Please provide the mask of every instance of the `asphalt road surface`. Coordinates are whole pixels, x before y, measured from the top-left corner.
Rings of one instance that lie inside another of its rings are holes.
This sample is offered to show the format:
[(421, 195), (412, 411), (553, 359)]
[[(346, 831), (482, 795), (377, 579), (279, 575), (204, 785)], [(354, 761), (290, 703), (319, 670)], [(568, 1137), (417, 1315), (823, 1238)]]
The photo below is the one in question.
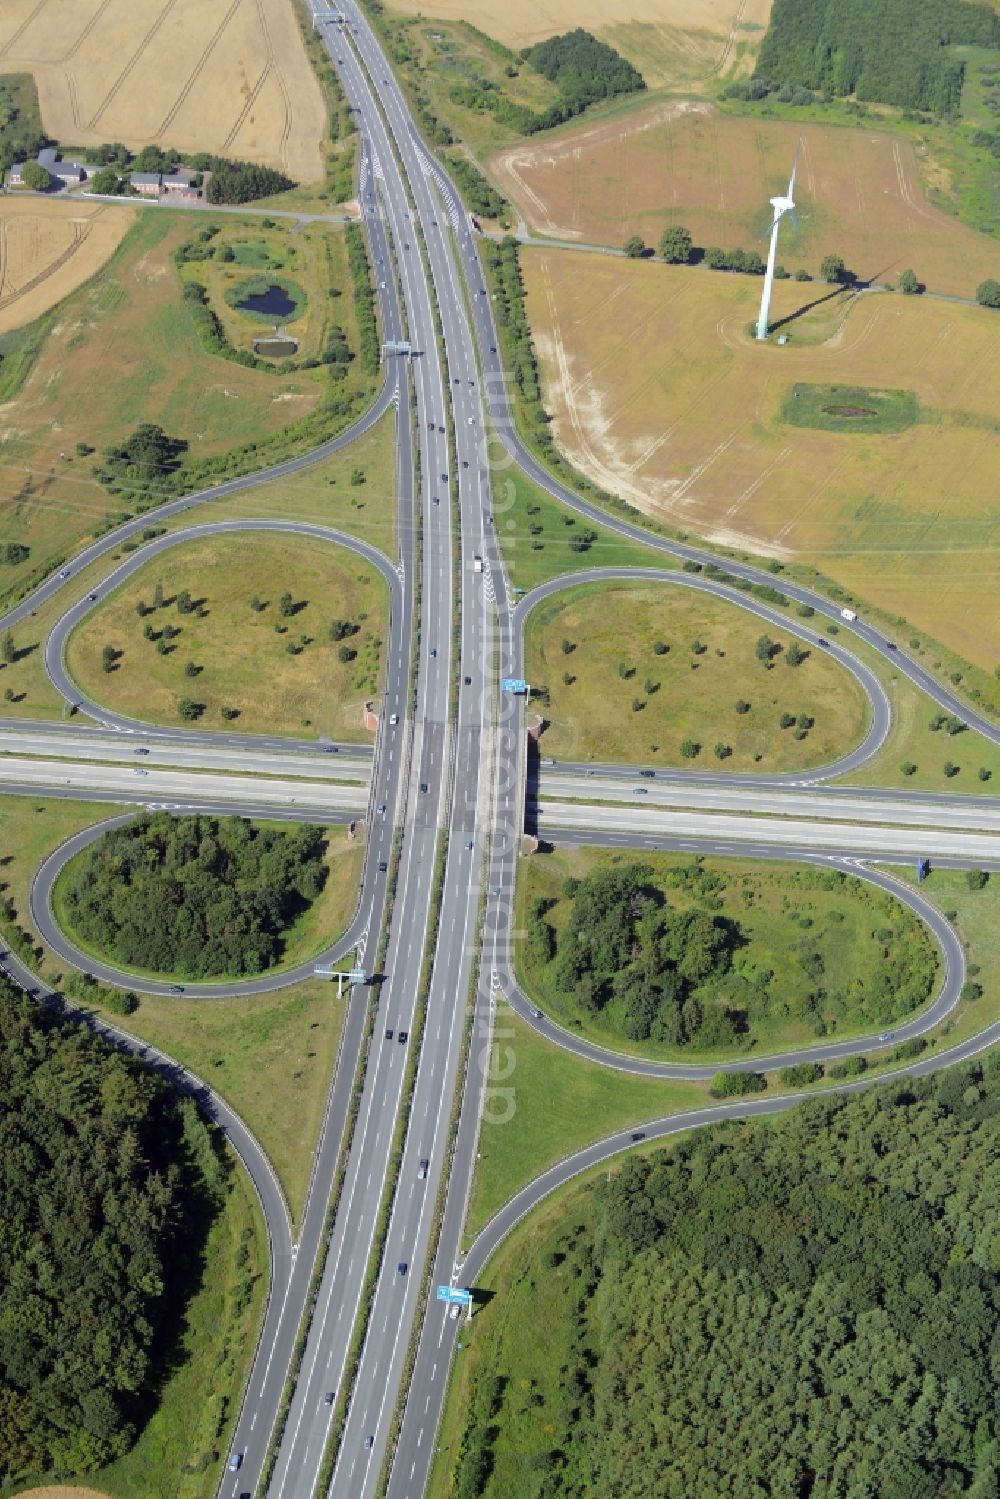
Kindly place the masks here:
[(203, 733), (192, 741), (175, 740), (171, 730), (141, 729), (125, 735), (66, 724), (49, 725), (32, 722), (0, 724), (0, 755), (28, 755), (33, 758), (97, 764), (118, 763), (133, 767), (231, 771), (246, 775), (292, 775), (368, 786), (372, 772), (371, 746), (310, 744), (299, 749), (293, 744), (283, 750), (264, 747), (252, 736), (243, 744), (218, 743), (214, 735)]
[(738, 854), (747, 842), (791, 848), (810, 847), (853, 856), (910, 863), (919, 858), (939, 859), (945, 857), (964, 861), (967, 865), (987, 864), (992, 866), (1000, 862), (1000, 835), (947, 829), (899, 828), (814, 821), (789, 815), (780, 818), (760, 817), (753, 820), (751, 829), (746, 816), (629, 806), (587, 805), (552, 801), (537, 806), (538, 829), (543, 839), (549, 829), (623, 832), (638, 837), (656, 829), (703, 846), (707, 840), (720, 852)]

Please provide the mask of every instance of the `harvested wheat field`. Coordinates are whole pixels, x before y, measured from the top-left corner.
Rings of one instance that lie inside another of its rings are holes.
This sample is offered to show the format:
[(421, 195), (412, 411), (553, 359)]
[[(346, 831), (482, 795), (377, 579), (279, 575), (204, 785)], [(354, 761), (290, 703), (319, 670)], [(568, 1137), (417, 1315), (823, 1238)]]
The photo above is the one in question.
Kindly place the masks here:
[(998, 273), (998, 245), (926, 202), (914, 148), (903, 139), (866, 129), (778, 122), (725, 116), (702, 100), (655, 105), (621, 119), (570, 130), (549, 141), (529, 141), (500, 153), (493, 162), (495, 173), (532, 228), (551, 237), (617, 245), (636, 232), (654, 247), (668, 224), (684, 224), (698, 245), (765, 249), (760, 239), (770, 224), (769, 197), (786, 187), (798, 139), (802, 150), (796, 192), (799, 232), (789, 225), (779, 244), (779, 260), (792, 270), (802, 265), (815, 274), (825, 253), (838, 253), (862, 280), (895, 278), (909, 266), (931, 290), (971, 297), (978, 282)]
[(0, 10), (0, 67), (32, 72), (36, 80), (45, 130), (59, 140), (85, 146), (118, 139), (135, 150), (153, 142), (189, 151), (214, 151), (271, 165), (304, 182), (322, 176), (321, 142), (326, 126), (321, 92), (306, 57), (291, 0), (58, 0), (5, 0)]
[[(523, 255), (528, 308), (543, 368), (545, 397), (560, 445), (580, 468), (651, 515), (724, 544), (810, 562), (858, 594), (919, 626), (967, 659), (990, 671), (1000, 658), (1000, 506), (996, 488), (1000, 393), (997, 314), (976, 307), (875, 292), (856, 295), (790, 282), (776, 283), (772, 317), (787, 318), (791, 343), (758, 345), (750, 335), (762, 285), (758, 278), (617, 260), (559, 250), (527, 250)], [(912, 391), (918, 404), (916, 422), (897, 433), (812, 430), (781, 419), (795, 385), (836, 384), (866, 390)], [(819, 304), (799, 318), (792, 315), (815, 300)]]
[(748, 43), (760, 40), (769, 18), (772, 0), (508, 0), (394, 0), (390, 8), (401, 13), (427, 15), (449, 21), (465, 20), (515, 50), (577, 27), (587, 29), (617, 49), (637, 67), (649, 86), (688, 83), (713, 75), (750, 70), (742, 65)]
[(89, 202), (47, 201), (37, 197), (21, 198), (8, 194), (0, 198), (0, 335), (35, 319), (88, 279), (107, 261), (134, 219), (132, 209)]

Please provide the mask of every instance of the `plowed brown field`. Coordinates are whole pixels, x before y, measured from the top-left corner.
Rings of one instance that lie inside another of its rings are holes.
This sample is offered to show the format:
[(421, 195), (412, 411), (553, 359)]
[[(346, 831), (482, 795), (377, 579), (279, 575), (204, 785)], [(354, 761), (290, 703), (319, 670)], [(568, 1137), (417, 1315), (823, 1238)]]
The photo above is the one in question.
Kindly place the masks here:
[(44, 126), (56, 139), (84, 146), (118, 139), (136, 150), (151, 142), (192, 151), (215, 151), (279, 167), (299, 182), (322, 176), (320, 144), (326, 126), (322, 96), (304, 51), (290, 0), (62, 0), (5, 0), (0, 9), (0, 68), (34, 73)]
[[(996, 489), (1000, 393), (996, 314), (975, 307), (878, 293), (855, 296), (842, 311), (822, 305), (789, 325), (792, 343), (758, 345), (748, 331), (758, 307), (760, 279), (554, 250), (525, 250), (523, 260), (530, 316), (543, 366), (546, 402), (554, 415), (559, 443), (580, 468), (642, 509), (684, 529), (735, 546), (808, 561), (862, 596), (925, 629), (970, 661), (990, 670), (1000, 659), (1000, 509)], [(897, 435), (813, 431), (785, 425), (778, 415), (783, 396), (796, 381), (912, 389), (921, 403), (922, 421)], [(829, 289), (776, 282), (773, 316), (785, 317)], [(809, 334), (828, 333), (827, 341), (808, 346)]]
[(532, 228), (551, 237), (617, 245), (636, 232), (654, 247), (668, 224), (681, 223), (691, 231), (696, 244), (765, 249), (761, 237), (770, 225), (769, 198), (786, 187), (798, 139), (803, 143), (796, 191), (799, 231), (790, 226), (782, 233), (778, 259), (791, 269), (804, 265), (815, 274), (825, 253), (838, 253), (862, 279), (894, 277), (909, 266), (930, 289), (971, 297), (978, 282), (998, 272), (998, 245), (929, 204), (922, 189), (914, 147), (891, 134), (866, 129), (766, 121), (722, 115), (706, 102), (659, 103), (619, 119), (568, 131), (550, 140), (529, 140), (498, 155), (493, 164), (497, 176)]
[(10, 194), (0, 197), (0, 334), (32, 321), (89, 278), (108, 260), (132, 221), (133, 210), (86, 201), (49, 201), (38, 197), (22, 198)]

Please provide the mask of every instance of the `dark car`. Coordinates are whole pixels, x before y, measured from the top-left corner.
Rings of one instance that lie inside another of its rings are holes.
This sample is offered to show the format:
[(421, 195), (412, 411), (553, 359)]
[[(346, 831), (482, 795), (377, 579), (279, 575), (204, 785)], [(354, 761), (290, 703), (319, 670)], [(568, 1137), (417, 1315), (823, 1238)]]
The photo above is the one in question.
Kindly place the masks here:
[(428, 791), (428, 783), (422, 782), (420, 785), (420, 792), (426, 794)]
[(463, 680), (465, 685), (471, 685), (472, 679), (470, 675), (465, 675)]
[(398, 1033), (398, 1040), (400, 1044), (405, 1044), (408, 1039), (408, 1031), (402, 1028)]
[(381, 873), (386, 873), (388, 866), (386, 861), (379, 861), (378, 866), (378, 871)]
[(392, 1027), (387, 1027), (385, 1031), (385, 1038), (387, 1041), (391, 1041), (394, 1033)]
[(441, 480), (444, 484), (448, 482), (448, 477), (447, 473), (441, 473)]
[(639, 772), (640, 776), (649, 779), (655, 778), (656, 771), (650, 769), (644, 769)]
[(638, 1142), (644, 1140), (646, 1136), (644, 1132), (633, 1132), (630, 1137), (632, 1142)]
[(405, 1276), (407, 1269), (407, 1262), (399, 1262), (397, 1266), (397, 1274), (401, 1276)]
[(328, 1392), (324, 1398), (324, 1403), (327, 1407), (334, 1405), (335, 1396), (334, 1392)]

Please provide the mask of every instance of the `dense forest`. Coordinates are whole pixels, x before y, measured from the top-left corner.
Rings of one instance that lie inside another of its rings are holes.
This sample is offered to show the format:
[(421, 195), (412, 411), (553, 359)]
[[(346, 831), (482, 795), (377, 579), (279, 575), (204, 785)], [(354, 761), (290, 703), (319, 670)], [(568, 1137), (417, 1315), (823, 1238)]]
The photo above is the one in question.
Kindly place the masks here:
[(211, 204), (240, 204), (281, 193), (296, 185), (283, 174), (271, 168), (247, 161), (234, 161), (214, 156), (211, 160), (211, 174), (205, 189), (205, 198)]
[[(582, 880), (564, 880), (560, 900), (540, 895), (529, 904), (526, 945), (529, 982), (540, 979), (542, 996), (555, 996), (569, 1015), (600, 1014), (608, 1028), (635, 1041), (652, 1040), (671, 1046), (727, 1047), (752, 1034), (755, 1023), (771, 1018), (799, 1019), (820, 1035), (845, 1018), (877, 1026), (911, 1012), (927, 999), (935, 970), (934, 953), (924, 931), (909, 920), (901, 929), (902, 909), (879, 892), (859, 884), (851, 902), (838, 899), (846, 884), (840, 872), (803, 870), (788, 876), (778, 910), (758, 919), (755, 908), (776, 898), (751, 877), (734, 880), (731, 893), (722, 874), (695, 861), (657, 872), (642, 863), (600, 866)], [(751, 934), (766, 919), (770, 943), (781, 942), (791, 982), (778, 983), (773, 952), (757, 946)], [(840, 961), (847, 940), (852, 966)]]
[(1000, 18), (988, 5), (961, 0), (774, 0), (769, 28), (763, 40), (757, 63), (758, 77), (770, 84), (797, 85), (839, 96), (854, 95), (860, 100), (881, 102), (953, 118), (959, 113), (965, 64), (945, 49), (956, 43), (1000, 48)]
[(1000, 1184), (1000, 1058), (993, 1052), (980, 1064), (884, 1086), (859, 1096), (817, 1099), (778, 1119), (697, 1130), (666, 1151), (627, 1160), (621, 1170), (574, 1197), (543, 1244), (548, 1253), (528, 1277), (547, 1303), (545, 1340), (516, 1335), (518, 1319), (503, 1309), (511, 1333), (492, 1332), (472, 1395), (455, 1493), (462, 1499), (517, 1492), (519, 1498), (662, 1499), (869, 1499), (944, 1499), (961, 1494), (994, 1499), (1000, 1485), (1000, 1259), (996, 1207)]
[(599, 100), (645, 89), (645, 82), (634, 66), (611, 47), (580, 27), (567, 33), (551, 37), (526, 49), (522, 55), (534, 69), (557, 86), (571, 114), (581, 113), (588, 105)]
[(78, 1025), (59, 1021), (0, 978), (0, 1481), (53, 1468), (69, 1475), (99, 1467), (129, 1449), (167, 1347), (181, 1320), (184, 1268), (224, 1190), (223, 1168), (192, 1103), (180, 1100), (167, 1084)]
[(141, 816), (126, 826), (109, 831), (86, 850), (70, 869), (61, 897), (71, 929), (88, 944), (125, 966), (193, 978), (260, 973), (281, 959), (284, 932), (321, 892), (326, 878), (324, 834), (321, 828), (305, 825), (288, 831), (251, 824), (237, 817), (173, 816), (162, 813)]

